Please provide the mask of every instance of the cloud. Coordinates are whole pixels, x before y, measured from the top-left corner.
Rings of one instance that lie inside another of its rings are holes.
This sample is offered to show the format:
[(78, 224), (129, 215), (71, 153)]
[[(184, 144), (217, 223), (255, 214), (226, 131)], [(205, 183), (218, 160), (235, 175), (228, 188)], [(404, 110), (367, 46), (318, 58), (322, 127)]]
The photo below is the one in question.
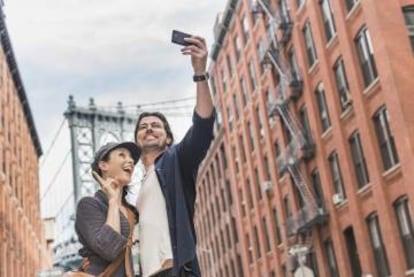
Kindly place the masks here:
[[(78, 106), (87, 106), (90, 97), (94, 98), (97, 106), (115, 106), (119, 100), (129, 106), (186, 97), (195, 96), (195, 86), (191, 80), (192, 71), (189, 59), (180, 54), (180, 47), (169, 42), (172, 29), (176, 29), (191, 33), (204, 35), (207, 39), (208, 45), (212, 45), (213, 27), (217, 13), (225, 8), (225, 0), (196, 1), (192, 0), (176, 0), (170, 3), (163, 0), (140, 1), (132, 0), (87, 0), (40, 0), (36, 1), (22, 0), (6, 0), (4, 6), (7, 24), (12, 43), (26, 91), (44, 151), (48, 149), (55, 134), (63, 118), (63, 113), (66, 109), (69, 94), (73, 94)], [(69, 161), (66, 169), (59, 175), (42, 204), (43, 215), (49, 216), (56, 212), (64, 198), (70, 191), (72, 181)], [(70, 147), (68, 126), (61, 135), (41, 171), (41, 183), (43, 193), (64, 157)], [(172, 128), (177, 138), (181, 138), (191, 122), (190, 117), (170, 116)], [(189, 109), (184, 112), (190, 114)]]

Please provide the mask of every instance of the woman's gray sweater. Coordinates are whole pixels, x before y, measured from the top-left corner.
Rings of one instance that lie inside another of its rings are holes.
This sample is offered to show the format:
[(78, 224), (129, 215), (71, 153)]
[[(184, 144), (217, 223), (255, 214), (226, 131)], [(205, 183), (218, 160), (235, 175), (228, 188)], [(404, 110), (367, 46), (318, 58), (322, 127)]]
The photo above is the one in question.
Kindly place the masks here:
[[(94, 197), (85, 197), (80, 200), (77, 207), (75, 225), (75, 230), (78, 236), (79, 240), (83, 247), (79, 250), (79, 254), (83, 257), (88, 257), (90, 264), (86, 272), (93, 275), (97, 275), (105, 270), (110, 263), (117, 258), (120, 253), (124, 253), (130, 230), (128, 220), (120, 211), (121, 233), (118, 233), (109, 226), (105, 224), (107, 216), (108, 206), (106, 195), (100, 190), (96, 192)], [(124, 259), (119, 267), (112, 276), (115, 277), (126, 277)], [(132, 265), (132, 259), (130, 264)]]

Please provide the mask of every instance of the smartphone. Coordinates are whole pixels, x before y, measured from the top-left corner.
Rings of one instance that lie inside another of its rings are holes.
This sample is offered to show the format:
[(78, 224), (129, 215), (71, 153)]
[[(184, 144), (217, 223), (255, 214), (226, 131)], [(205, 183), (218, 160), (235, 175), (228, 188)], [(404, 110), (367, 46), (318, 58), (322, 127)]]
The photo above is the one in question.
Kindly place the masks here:
[(172, 32), (172, 36), (171, 40), (173, 44), (174, 43), (184, 46), (187, 46), (192, 44), (188, 42), (183, 39), (185, 38), (193, 36), (191, 35), (180, 31), (174, 30)]

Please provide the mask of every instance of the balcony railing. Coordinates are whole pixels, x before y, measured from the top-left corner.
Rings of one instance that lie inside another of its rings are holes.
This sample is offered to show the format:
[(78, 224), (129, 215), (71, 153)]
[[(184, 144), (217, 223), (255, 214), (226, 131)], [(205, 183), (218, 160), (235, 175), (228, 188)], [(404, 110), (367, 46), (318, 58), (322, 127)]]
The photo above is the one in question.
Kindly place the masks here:
[(310, 229), (315, 225), (323, 225), (327, 223), (329, 216), (326, 210), (323, 208), (310, 205), (307, 204), (299, 210), (297, 214), (292, 216), (287, 219), (286, 223), (286, 227), (288, 236), (291, 236), (305, 231)]

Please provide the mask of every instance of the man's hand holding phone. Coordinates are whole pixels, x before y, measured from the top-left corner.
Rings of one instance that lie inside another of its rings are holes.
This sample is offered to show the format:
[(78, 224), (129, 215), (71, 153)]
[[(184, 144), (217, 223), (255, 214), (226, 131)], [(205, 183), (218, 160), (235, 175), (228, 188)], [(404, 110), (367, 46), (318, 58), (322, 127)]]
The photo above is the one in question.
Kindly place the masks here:
[(194, 70), (194, 74), (197, 75), (201, 74), (205, 74), (206, 70), (208, 53), (205, 39), (199, 36), (189, 35), (191, 34), (181, 32), (173, 29), (172, 36), (172, 42), (181, 45), (185, 47), (181, 49), (182, 55), (191, 55), (192, 65)]

